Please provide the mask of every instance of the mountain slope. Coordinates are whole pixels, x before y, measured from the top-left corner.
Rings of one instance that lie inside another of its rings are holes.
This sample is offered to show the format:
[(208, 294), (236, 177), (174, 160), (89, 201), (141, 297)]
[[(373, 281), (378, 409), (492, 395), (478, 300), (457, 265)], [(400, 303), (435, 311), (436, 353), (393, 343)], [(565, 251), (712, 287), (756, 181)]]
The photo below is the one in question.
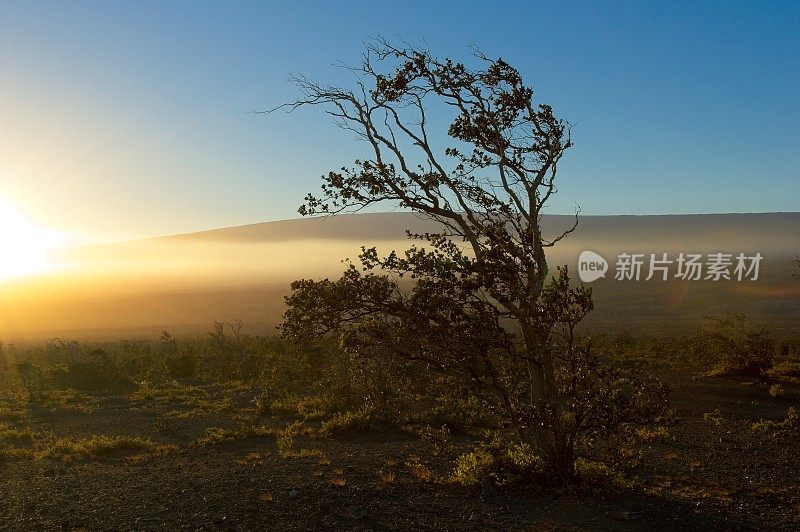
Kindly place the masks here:
[[(282, 296), (293, 278), (336, 276), (344, 269), (340, 259), (356, 256), (362, 244), (400, 250), (408, 246), (404, 231), (421, 232), (436, 230), (436, 224), (409, 213), (389, 213), (278, 221), (128, 242), (64, 250), (60, 259), (70, 267), (54, 274), (0, 284), (0, 334), (4, 337), (78, 336), (151, 335), (167, 329), (181, 334), (206, 331), (213, 320), (242, 318), (253, 332), (270, 332), (279, 321), (282, 310)], [(730, 308), (739, 309), (758, 320), (800, 335), (800, 283), (791, 277), (791, 258), (800, 252), (800, 213), (645, 216), (582, 216), (577, 230), (548, 253), (550, 266), (566, 264), (574, 274), (580, 252), (588, 249), (601, 254), (612, 264), (605, 278), (593, 283), (597, 308), (587, 323), (596, 330), (618, 330), (673, 332), (691, 329), (703, 314), (718, 314)], [(620, 252), (676, 255), (681, 252), (763, 254), (758, 281), (614, 281), (613, 261)], [(542, 221), (545, 234), (553, 236), (572, 224), (573, 216), (545, 216)]]

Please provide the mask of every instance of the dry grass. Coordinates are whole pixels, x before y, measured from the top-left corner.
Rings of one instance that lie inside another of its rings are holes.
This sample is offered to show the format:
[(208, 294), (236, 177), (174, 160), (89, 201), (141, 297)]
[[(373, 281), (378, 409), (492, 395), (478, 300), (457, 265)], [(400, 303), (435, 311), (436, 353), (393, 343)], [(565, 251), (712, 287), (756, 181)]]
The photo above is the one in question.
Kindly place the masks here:
[[(174, 382), (166, 386), (156, 387), (143, 380), (136, 391), (131, 394), (131, 399), (156, 404), (175, 404), (186, 408), (188, 410), (174, 409), (164, 415), (168, 419), (187, 419), (225, 412), (233, 411), (235, 406), (232, 397), (216, 398), (205, 389), (197, 386), (187, 386)], [(235, 387), (227, 391), (236, 391)]]
[(242, 458), (236, 461), (240, 464), (245, 465), (249, 465), (262, 462), (262, 457), (259, 453), (255, 452), (250, 452)]
[(636, 436), (638, 440), (645, 443), (662, 442), (668, 440), (669, 434), (666, 427), (659, 427), (655, 429), (643, 428), (636, 429)]
[(396, 480), (396, 471), (392, 469), (380, 471), (378, 473), (379, 478), (382, 482), (388, 484), (393, 484)]
[(800, 433), (800, 415), (795, 407), (790, 407), (787, 412), (787, 415), (785, 419), (781, 421), (761, 420), (752, 424), (751, 429), (756, 432), (773, 433)]
[(265, 426), (253, 425), (244, 425), (234, 429), (229, 429), (217, 427), (213, 427), (206, 430), (206, 435), (196, 440), (195, 444), (200, 445), (211, 445), (253, 438), (268, 437), (275, 436), (276, 432), (275, 430)]
[(30, 429), (18, 429), (7, 423), (0, 423), (0, 446), (12, 444), (19, 444), (30, 445), (37, 436), (38, 438), (38, 434)]
[(770, 396), (774, 398), (779, 398), (783, 397), (785, 393), (783, 388), (781, 384), (777, 383), (770, 386), (769, 391)]
[(40, 410), (48, 410), (52, 412), (60, 411), (67, 412), (92, 413), (96, 409), (98, 401), (93, 397), (74, 389), (66, 389), (64, 390), (49, 390), (41, 392), (35, 402), (36, 408)]
[(708, 422), (712, 423), (717, 426), (719, 426), (723, 423), (724, 419), (721, 415), (719, 409), (714, 410), (716, 411), (711, 412), (707, 412), (703, 414), (703, 419)]
[(136, 436), (116, 436), (94, 435), (88, 438), (82, 439), (63, 438), (56, 440), (37, 453), (37, 457), (44, 458), (60, 459), (66, 461), (109, 458), (116, 458), (132, 456), (158, 454), (172, 449), (171, 446), (162, 445), (147, 439)]
[(419, 461), (419, 460), (412, 457), (406, 464), (413, 477), (417, 480), (424, 482), (431, 482), (435, 480), (435, 475), (430, 469)]
[(347, 484), (345, 479), (343, 478), (332, 478), (329, 482), (332, 487), (339, 488), (344, 488)]
[(17, 408), (13, 408), (6, 404), (0, 404), (0, 421), (8, 422), (9, 421), (22, 421), (27, 417), (27, 413), (23, 410)]

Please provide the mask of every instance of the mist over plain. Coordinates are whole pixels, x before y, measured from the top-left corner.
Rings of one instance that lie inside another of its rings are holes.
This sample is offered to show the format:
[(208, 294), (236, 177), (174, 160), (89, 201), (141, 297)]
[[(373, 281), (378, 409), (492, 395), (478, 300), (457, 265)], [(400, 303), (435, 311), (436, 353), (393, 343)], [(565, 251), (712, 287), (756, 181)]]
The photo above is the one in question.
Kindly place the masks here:
[[(0, 336), (13, 342), (58, 336), (101, 339), (134, 335), (157, 336), (163, 329), (178, 334), (201, 334), (216, 320), (243, 319), (248, 333), (273, 334), (283, 311), (283, 298), (292, 280), (303, 278), (336, 278), (344, 269), (343, 259), (356, 257), (362, 245), (378, 247), (379, 251), (404, 250), (412, 244), (405, 236), (405, 229), (415, 232), (435, 231), (438, 225), (411, 213), (349, 215), (271, 222), (128, 242), (64, 249), (54, 259), (64, 267), (47, 274), (0, 283)], [(582, 250), (593, 250), (612, 262), (618, 253), (761, 253), (763, 257), (758, 281), (615, 281), (613, 269), (604, 278), (592, 283), (597, 309), (586, 322), (586, 328), (609, 332), (653, 330), (673, 333), (692, 329), (703, 315), (719, 315), (730, 309), (740, 310), (754, 320), (793, 335), (800, 334), (800, 282), (791, 276), (791, 261), (798, 249), (800, 213), (637, 216), (582, 216), (575, 232), (549, 250), (550, 269), (566, 264), (576, 278), (577, 259)], [(545, 216), (542, 222), (545, 235), (556, 236), (575, 221), (572, 216)]]

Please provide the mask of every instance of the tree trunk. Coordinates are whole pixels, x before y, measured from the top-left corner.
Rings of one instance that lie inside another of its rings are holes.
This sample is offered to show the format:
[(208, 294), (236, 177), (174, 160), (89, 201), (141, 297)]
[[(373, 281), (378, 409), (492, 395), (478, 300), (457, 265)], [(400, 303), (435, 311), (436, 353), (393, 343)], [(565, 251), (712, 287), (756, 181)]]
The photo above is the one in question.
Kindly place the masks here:
[(528, 425), (530, 429), (525, 442), (536, 447), (553, 471), (558, 482), (567, 483), (574, 478), (574, 453), (569, 441), (564, 425), (561, 397), (556, 378), (553, 354), (544, 335), (540, 334), (532, 326), (525, 324), (521, 327), (527, 351), (538, 359), (538, 363), (529, 362), (531, 404), (540, 406), (540, 416), (546, 416), (542, 419), (532, 419)]

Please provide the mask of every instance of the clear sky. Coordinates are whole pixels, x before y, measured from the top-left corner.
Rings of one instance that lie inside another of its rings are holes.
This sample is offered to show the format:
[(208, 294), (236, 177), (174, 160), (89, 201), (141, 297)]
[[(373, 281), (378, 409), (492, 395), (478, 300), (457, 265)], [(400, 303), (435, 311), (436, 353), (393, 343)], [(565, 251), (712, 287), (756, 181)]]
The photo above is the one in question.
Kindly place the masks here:
[(304, 193), (317, 190), (321, 173), (351, 162), (361, 149), (317, 108), (266, 117), (247, 113), (289, 101), (296, 94), (285, 75), (297, 71), (322, 80), (346, 80), (335, 61), (357, 62), (365, 36), (378, 34), (424, 42), (439, 55), (468, 59), (470, 42), (516, 66), (541, 100), (572, 122), (575, 145), (561, 164), (560, 193), (552, 203), (552, 213), (570, 213), (577, 202), (586, 214), (800, 211), (800, 3), (796, 2), (410, 2), (19, 2), (6, 0), (0, 3), (0, 195), (41, 224), (100, 239), (166, 234), (294, 217)]

